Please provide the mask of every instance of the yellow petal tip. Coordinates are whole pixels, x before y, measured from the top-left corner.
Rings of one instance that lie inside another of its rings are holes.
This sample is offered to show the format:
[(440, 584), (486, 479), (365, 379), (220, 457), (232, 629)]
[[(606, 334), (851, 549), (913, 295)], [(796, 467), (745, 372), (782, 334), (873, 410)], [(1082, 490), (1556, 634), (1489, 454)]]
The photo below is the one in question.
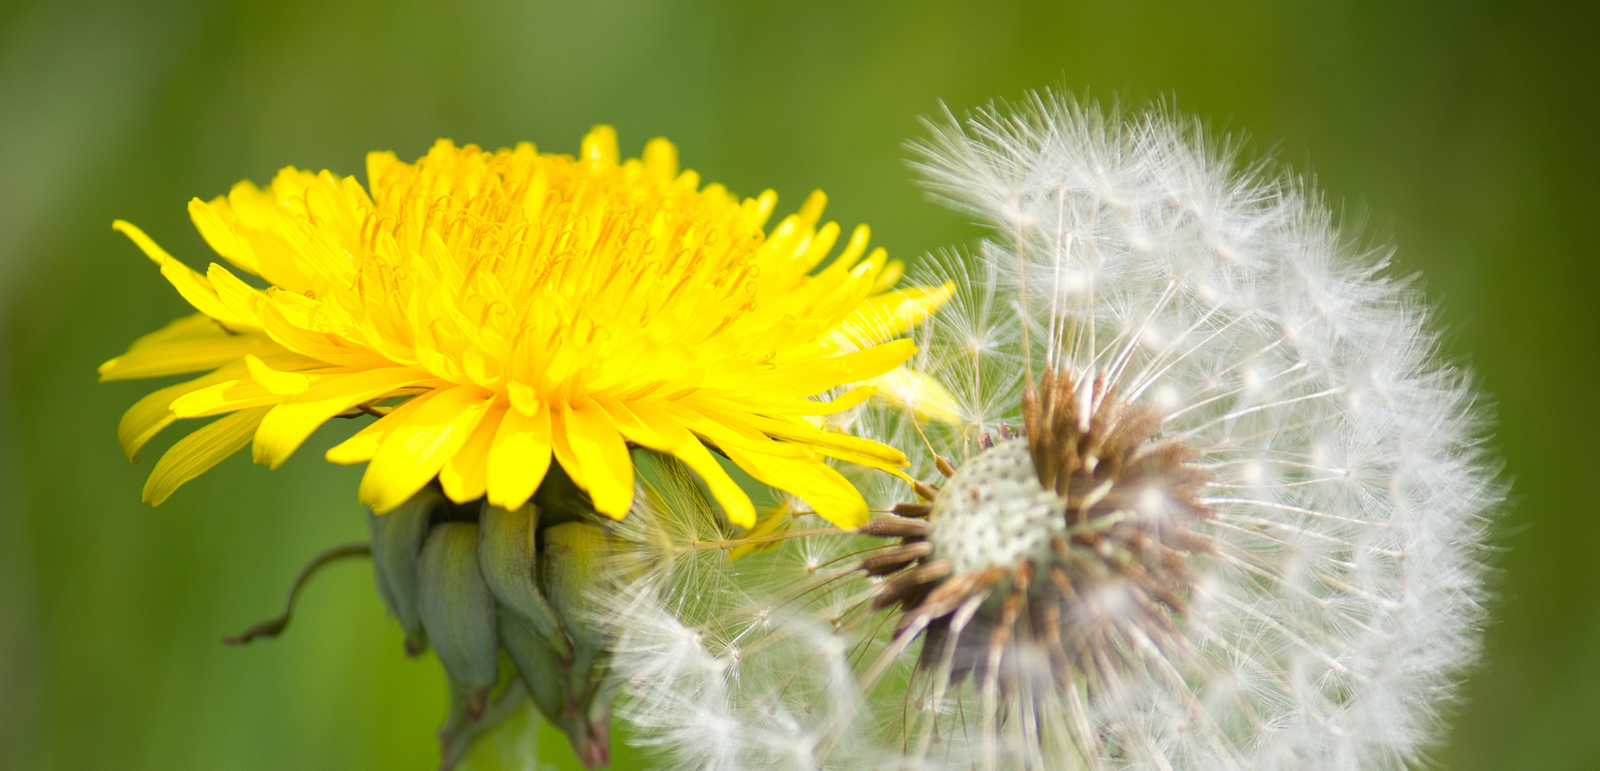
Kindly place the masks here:
[(620, 156), (616, 132), (612, 126), (602, 124), (594, 126), (582, 140), (580, 153), (582, 160), (596, 166), (613, 166), (618, 163)]

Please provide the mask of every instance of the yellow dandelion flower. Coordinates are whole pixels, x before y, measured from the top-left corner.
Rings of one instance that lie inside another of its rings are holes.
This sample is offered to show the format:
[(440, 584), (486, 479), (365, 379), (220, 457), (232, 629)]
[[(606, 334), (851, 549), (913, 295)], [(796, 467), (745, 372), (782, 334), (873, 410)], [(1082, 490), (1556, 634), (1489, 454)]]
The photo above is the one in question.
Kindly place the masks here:
[(630, 444), (670, 453), (699, 475), (736, 525), (754, 526), (753, 505), (711, 452), (716, 451), (762, 482), (797, 495), (834, 523), (852, 528), (869, 518), (863, 498), (823, 457), (894, 471), (906, 462), (899, 450), (819, 427), (816, 418), (855, 406), (875, 389), (864, 384), (829, 402), (812, 396), (894, 372), (914, 351), (903, 334), (948, 298), (951, 287), (891, 289), (901, 270), (880, 248), (867, 254), (868, 228), (859, 226), (834, 261), (819, 270), (841, 234), (836, 223), (817, 226), (826, 199), (819, 191), (769, 232), (763, 230), (777, 199), (771, 191), (744, 201), (678, 167), (677, 150), (663, 139), (651, 140), (640, 159), (620, 161), (614, 131), (602, 125), (584, 137), (579, 157), (537, 153), (529, 143), (491, 153), (442, 140), (414, 164), (384, 152), (367, 156), (367, 188), (351, 177), (285, 168), (266, 189), (241, 181), (227, 196), (188, 205), (194, 223), (214, 250), (254, 282), (215, 262), (203, 274), (189, 269), (130, 223), (116, 222), (198, 312), (144, 337), (99, 369), (103, 381), (209, 371), (199, 378), (152, 392), (126, 412), (118, 436), (130, 458), (159, 431), (179, 419), (223, 416), (178, 441), (157, 463), (143, 492), (156, 505), (181, 485), (250, 443), (255, 461), (276, 468), (328, 419), (368, 412), (381, 417), (326, 454), (336, 464), (367, 463), (358, 499), (382, 514), (437, 478), (447, 497), (516, 509), (532, 496), (554, 461), (612, 518), (626, 514), (634, 491)]

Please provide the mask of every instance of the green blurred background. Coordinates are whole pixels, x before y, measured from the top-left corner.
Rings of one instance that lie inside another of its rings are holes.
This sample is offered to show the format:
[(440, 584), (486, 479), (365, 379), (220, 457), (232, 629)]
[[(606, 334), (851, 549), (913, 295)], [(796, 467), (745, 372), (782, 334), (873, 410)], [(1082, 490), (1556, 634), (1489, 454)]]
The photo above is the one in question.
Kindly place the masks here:
[[(978, 235), (962, 218), (926, 202), (906, 169), (903, 143), (942, 100), (958, 111), (1048, 85), (1136, 104), (1166, 96), (1225, 130), (1249, 129), (1252, 147), (1315, 174), (1334, 202), (1365, 215), (1367, 239), (1397, 244), (1401, 271), (1423, 270), (1453, 357), (1475, 367), (1501, 421), (1494, 443), (1515, 483), (1514, 509), (1499, 524), (1496, 625), (1437, 761), (1453, 769), (1600, 769), (1600, 502), (1588, 484), (1600, 479), (1600, 325), (1596, 325), (1600, 26), (1595, 5), (1465, 1), (1340, 3), (1072, 2), (548, 3), (309, 0), (4, 1), (0, 15), (0, 769), (428, 769), (436, 760), (431, 736), (444, 708), (437, 664), (405, 660), (363, 564), (339, 565), (314, 585), (285, 638), (234, 650), (217, 641), (275, 612), (298, 565), (323, 546), (365, 535), (353, 494), (360, 469), (333, 467), (319, 458), (340, 432), (330, 429), (276, 473), (235, 457), (154, 511), (138, 502), (144, 475), (170, 436), (130, 467), (115, 444), (117, 418), (150, 384), (95, 384), (95, 366), (187, 308), (146, 259), (108, 224), (132, 219), (192, 266), (210, 257), (185, 217), (185, 201), (221, 193), (241, 177), (266, 182), (282, 164), (357, 174), (371, 148), (417, 157), (439, 136), (496, 147), (527, 139), (569, 153), (592, 123), (616, 124), (628, 154), (658, 134), (678, 142), (685, 164), (748, 195), (773, 186), (791, 210), (813, 186), (829, 191), (833, 219), (872, 223), (877, 242), (906, 259)], [(537, 738), (542, 762), (571, 765), (559, 736), (527, 729), (499, 737), (473, 760), (482, 769)]]

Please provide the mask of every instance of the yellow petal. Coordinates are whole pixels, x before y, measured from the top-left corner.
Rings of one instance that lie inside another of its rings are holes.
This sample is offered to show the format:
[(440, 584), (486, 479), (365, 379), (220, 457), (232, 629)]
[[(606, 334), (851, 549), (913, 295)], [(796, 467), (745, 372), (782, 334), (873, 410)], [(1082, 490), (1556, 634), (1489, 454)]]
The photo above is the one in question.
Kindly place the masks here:
[[(684, 424), (670, 413), (646, 401), (631, 401), (619, 405), (636, 420), (637, 424), (614, 415), (614, 420), (629, 440), (652, 449), (669, 452), (682, 445), (697, 441)], [(635, 435), (630, 435), (629, 431), (635, 431)]]
[(252, 326), (259, 327), (261, 324), (257, 310), (258, 304), (265, 299), (264, 293), (241, 280), (221, 265), (213, 262), (208, 267), (206, 276), (219, 300), (230, 312), (245, 320)]
[(548, 471), (552, 456), (550, 416), (547, 408), (540, 407), (530, 415), (514, 409), (506, 412), (490, 446), (487, 467), (487, 482), (488, 497), (491, 504), (509, 509), (519, 508), (533, 495)]
[(447, 383), (410, 368), (392, 367), (367, 371), (323, 380), (281, 403), (268, 414), (257, 431), (253, 452), (254, 461), (276, 469), (323, 423), (351, 407), (383, 397), (405, 387), (446, 387)]
[(264, 406), (239, 411), (221, 418), (195, 431), (173, 445), (157, 463), (143, 489), (142, 500), (159, 506), (181, 485), (205, 472), (249, 443), (251, 435), (268, 410)]
[(752, 527), (756, 522), (753, 504), (742, 488), (732, 479), (708, 450), (699, 440), (692, 440), (673, 449), (671, 454), (681, 460), (704, 481), (715, 499), (721, 504), (730, 523), (747, 528)]
[(449, 459), (441, 469), (438, 476), (445, 494), (454, 502), (463, 504), (483, 497), (487, 491), (487, 460), (493, 440), (509, 407), (509, 403), (504, 400), (496, 400), (490, 406), (471, 436), (458, 452)]
[(919, 419), (931, 419), (954, 425), (963, 423), (964, 419), (955, 397), (936, 380), (910, 367), (903, 366), (870, 381), (879, 388), (877, 396), (885, 401), (911, 409)]
[(408, 417), (427, 402), (437, 391), (428, 391), (402, 403), (388, 414), (370, 424), (345, 441), (328, 450), (325, 456), (328, 461), (343, 465), (370, 461), (384, 442), (396, 428), (404, 423)]
[(235, 336), (223, 328), (214, 320), (202, 313), (195, 313), (175, 319), (159, 330), (144, 335), (136, 339), (128, 350), (136, 350), (144, 346), (201, 337), (230, 337)]
[(160, 267), (162, 273), (187, 301), (199, 311), (221, 322), (241, 328), (253, 326), (249, 321), (236, 315), (221, 302), (207, 279), (171, 256), (137, 227), (123, 220), (116, 220), (113, 224), (114, 230), (125, 233), (153, 261)]
[(596, 511), (618, 520), (626, 516), (633, 497), (633, 466), (627, 447), (615, 425), (602, 407), (590, 399), (582, 398), (564, 413), (568, 442), (581, 473), (572, 475), (575, 480), (582, 478), (585, 482)]
[(371, 460), (358, 488), (358, 499), (378, 514), (385, 513), (404, 502), (429, 482), (470, 437), (490, 405), (490, 392), (475, 386), (459, 386), (429, 392), (431, 398), (391, 431)]
[[(787, 530), (794, 521), (795, 510), (789, 500), (785, 499), (758, 518), (753, 526), (749, 528), (743, 537), (747, 539), (755, 539), (776, 534)], [(781, 544), (782, 540), (775, 539), (768, 541), (755, 541), (734, 547), (728, 551), (730, 560), (736, 560), (754, 553), (770, 550)]]
[(748, 528), (755, 520), (753, 505), (743, 490), (727, 473), (702, 443), (671, 413), (646, 402), (615, 403), (616, 409), (601, 399), (624, 437), (636, 444), (669, 453), (681, 460), (704, 481), (714, 497), (722, 506), (730, 522)]
[(257, 356), (247, 354), (244, 358), (251, 379), (271, 393), (281, 396), (293, 396), (304, 392), (319, 381), (319, 377), (298, 372), (273, 369)]
[(834, 336), (856, 347), (873, 345), (904, 334), (945, 304), (954, 295), (955, 285), (948, 282), (938, 287), (921, 287), (892, 291), (867, 298), (854, 313), (834, 328)]
[(767, 396), (756, 394), (747, 396), (739, 393), (737, 389), (730, 391), (724, 398), (714, 400), (729, 409), (771, 415), (819, 416), (833, 414), (853, 408), (874, 395), (877, 389), (875, 385), (865, 385), (851, 389), (836, 399), (824, 401), (794, 397)]
[[(650, 449), (667, 452), (693, 438), (688, 431), (669, 417), (644, 405), (624, 402), (602, 394), (596, 394), (591, 398), (604, 409), (614, 425), (627, 441)], [(641, 418), (640, 411), (645, 412), (651, 419)]]
[(774, 190), (767, 189), (754, 199), (754, 210), (749, 221), (752, 226), (758, 228), (764, 228), (775, 208), (778, 196)]
[(547, 411), (550, 416), (550, 446), (555, 461), (578, 488), (585, 491), (589, 490), (589, 483), (585, 476), (586, 471), (577, 457), (570, 444), (568, 424), (570, 417), (570, 407), (563, 402), (552, 402)]
[(310, 266), (304, 265), (300, 254), (281, 233), (273, 230), (250, 230), (240, 234), (255, 257), (260, 274), (277, 287), (298, 293), (311, 288), (313, 283), (306, 273)]
[(243, 180), (233, 185), (227, 195), (214, 201), (215, 206), (225, 201), (229, 210), (242, 222), (249, 227), (256, 228), (266, 226), (270, 218), (277, 199), (270, 186), (266, 189), (262, 189), (249, 180)]
[(909, 339), (899, 339), (867, 349), (771, 369), (751, 378), (744, 387), (754, 393), (764, 392), (777, 395), (805, 397), (825, 391), (845, 382), (860, 382), (889, 371), (902, 364), (916, 352), (915, 344)]
[(213, 369), (249, 353), (261, 353), (269, 350), (287, 352), (259, 333), (234, 334), (225, 330), (214, 320), (204, 314), (197, 313), (174, 320), (161, 330), (140, 337), (129, 348), (127, 352), (102, 364), (98, 369), (101, 382), (177, 374)]
[(648, 141), (644, 150), (642, 159), (645, 166), (650, 172), (665, 179), (676, 177), (679, 171), (678, 149), (669, 141), (663, 138), (658, 137)]
[(822, 454), (867, 466), (881, 468), (893, 468), (907, 465), (907, 459), (901, 451), (874, 441), (833, 431), (826, 431), (793, 419), (777, 419), (749, 414), (746, 419), (751, 425), (771, 437), (805, 445)]
[(294, 325), (276, 303), (269, 302), (263, 308), (261, 316), (264, 331), (275, 341), (290, 351), (331, 364), (352, 367), (385, 367), (408, 362), (398, 362), (387, 359), (367, 349), (339, 342), (337, 337), (321, 332), (313, 332)]
[(811, 228), (820, 220), (827, 203), (827, 196), (822, 190), (818, 189), (810, 193), (795, 216), (798, 221), (798, 225), (803, 228)]
[(687, 399), (679, 402), (661, 402), (653, 405), (673, 419), (718, 447), (738, 446), (752, 451), (801, 458), (810, 456), (810, 452), (802, 447), (776, 443), (744, 420), (745, 414), (721, 408), (707, 401), (691, 401)]
[(822, 517), (840, 528), (851, 529), (866, 523), (870, 518), (870, 513), (862, 496), (843, 476), (820, 460), (814, 458), (804, 459), (785, 458), (731, 448), (724, 448), (730, 459), (755, 478), (773, 487), (792, 493), (804, 500)]
[(257, 334), (249, 334), (179, 340), (140, 347), (105, 363), (99, 369), (102, 381), (157, 377), (213, 369), (250, 354), (279, 359), (293, 359), (313, 365), (317, 362), (291, 353), (264, 336)]
[(873, 285), (869, 291), (872, 295), (876, 295), (890, 290), (903, 277), (905, 266), (901, 260), (889, 260), (875, 280)]
[(593, 166), (613, 166), (618, 163), (620, 156), (615, 128), (607, 125), (596, 125), (582, 138), (580, 158)]
[(237, 237), (229, 220), (232, 215), (227, 198), (219, 197), (209, 204), (195, 197), (188, 203), (188, 211), (195, 226), (213, 250), (236, 265), (254, 274), (259, 274), (259, 269), (247, 242)]
[(393, 151), (370, 151), (366, 157), (366, 169), (368, 184), (374, 191), (382, 190), (390, 171), (397, 171), (403, 174), (409, 165), (400, 161)]
[(205, 417), (248, 408), (274, 405), (282, 402), (285, 398), (267, 390), (251, 379), (243, 379), (221, 382), (182, 396), (172, 402), (170, 409), (179, 418)]
[(173, 400), (188, 393), (222, 382), (237, 379), (243, 371), (243, 365), (236, 363), (196, 379), (157, 390), (140, 399), (123, 415), (118, 428), (118, 439), (127, 457), (133, 462), (138, 462), (137, 452), (151, 439), (167, 426), (179, 419), (168, 408)]

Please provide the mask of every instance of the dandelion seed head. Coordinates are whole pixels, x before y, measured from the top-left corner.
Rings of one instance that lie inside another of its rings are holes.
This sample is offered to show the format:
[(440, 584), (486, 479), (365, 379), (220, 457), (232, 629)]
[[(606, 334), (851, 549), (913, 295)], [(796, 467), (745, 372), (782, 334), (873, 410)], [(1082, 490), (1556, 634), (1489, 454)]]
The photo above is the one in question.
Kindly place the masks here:
[[(855, 429), (905, 451), (925, 502), (896, 480), (861, 485), (875, 509), (897, 511), (848, 535), (803, 537), (747, 571), (770, 571), (767, 634), (793, 640), (806, 628), (836, 643), (784, 660), (775, 644), (756, 657), (789, 676), (842, 678), (856, 696), (831, 703), (846, 716), (808, 722), (817, 766), (842, 768), (871, 755), (895, 767), (1094, 769), (1398, 769), (1419, 762), (1477, 649), (1484, 608), (1480, 542), (1503, 493), (1481, 448), (1485, 422), (1463, 370), (1441, 364), (1427, 309), (1411, 283), (1390, 277), (1386, 253), (1355, 248), (1308, 184), (1241, 160), (1238, 144), (1170, 112), (1113, 113), (1052, 95), (934, 125), (919, 164), (936, 195), (993, 226), (993, 237), (968, 252), (934, 255), (915, 282), (955, 288), (948, 305), (913, 334), (919, 350), (911, 365), (946, 388), (959, 418), (941, 424), (902, 408), (869, 407), (849, 417)], [(737, 628), (736, 613), (707, 623), (721, 630)], [(748, 694), (729, 697), (737, 714)]]

